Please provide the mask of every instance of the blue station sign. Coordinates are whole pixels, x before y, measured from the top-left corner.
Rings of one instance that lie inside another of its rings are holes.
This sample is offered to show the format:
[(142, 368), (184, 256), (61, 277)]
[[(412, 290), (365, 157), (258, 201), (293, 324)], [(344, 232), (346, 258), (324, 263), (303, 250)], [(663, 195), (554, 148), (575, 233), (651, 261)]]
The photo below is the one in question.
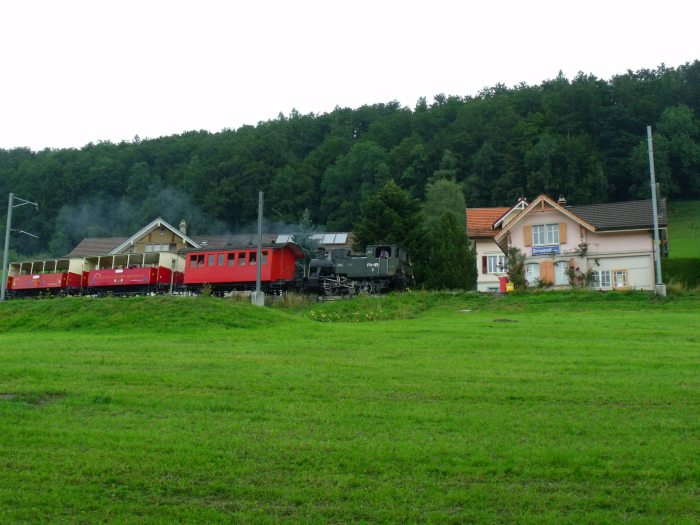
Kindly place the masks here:
[(560, 254), (560, 248), (559, 244), (554, 246), (544, 246), (532, 247), (532, 256), (541, 255)]

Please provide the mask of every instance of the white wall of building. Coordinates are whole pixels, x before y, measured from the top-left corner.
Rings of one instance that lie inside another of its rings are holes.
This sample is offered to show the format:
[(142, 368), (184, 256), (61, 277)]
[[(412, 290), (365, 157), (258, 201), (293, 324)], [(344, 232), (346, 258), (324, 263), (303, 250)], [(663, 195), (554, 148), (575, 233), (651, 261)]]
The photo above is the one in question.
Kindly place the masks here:
[(477, 291), (482, 292), (498, 292), (499, 288), (499, 281), (498, 277), (506, 275), (506, 270), (494, 273), (488, 273), (488, 266), (487, 273), (483, 273), (483, 257), (504, 257), (503, 253), (496, 243), (491, 239), (476, 239), (475, 243), (478, 275), (477, 280)]

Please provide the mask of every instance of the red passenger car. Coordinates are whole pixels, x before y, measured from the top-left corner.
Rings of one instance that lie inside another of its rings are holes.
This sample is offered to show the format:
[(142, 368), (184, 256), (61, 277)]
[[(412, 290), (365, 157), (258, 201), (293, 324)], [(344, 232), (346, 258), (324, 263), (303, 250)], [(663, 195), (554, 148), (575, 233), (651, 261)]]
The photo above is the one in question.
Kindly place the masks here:
[(38, 295), (42, 293), (61, 294), (74, 294), (80, 292), (81, 282), (81, 276), (72, 272), (59, 272), (57, 273), (51, 273), (11, 276), (8, 280), (8, 290), (10, 294), (17, 297)]
[[(249, 247), (206, 251), (191, 252), (187, 254), (184, 283), (188, 290), (198, 290), (205, 285), (209, 285), (215, 293), (236, 290), (250, 290), (256, 287), (257, 249)], [(297, 244), (289, 243), (283, 245), (264, 247), (261, 252), (261, 286), (267, 290), (282, 290), (290, 288), (295, 284), (297, 260), (303, 258), (303, 253)]]
[(68, 259), (50, 259), (46, 260), (30, 260), (19, 262), (14, 262), (9, 265), (7, 288), (9, 297), (25, 297), (38, 296), (43, 294), (50, 295), (70, 295), (80, 293), (81, 283), (82, 266), (79, 261)]
[(165, 267), (159, 266), (157, 267), (133, 267), (98, 269), (85, 272), (84, 283), (90, 293), (107, 293), (128, 294), (133, 293), (164, 292), (168, 291), (172, 275), (173, 286), (181, 285), (183, 281), (183, 274)]

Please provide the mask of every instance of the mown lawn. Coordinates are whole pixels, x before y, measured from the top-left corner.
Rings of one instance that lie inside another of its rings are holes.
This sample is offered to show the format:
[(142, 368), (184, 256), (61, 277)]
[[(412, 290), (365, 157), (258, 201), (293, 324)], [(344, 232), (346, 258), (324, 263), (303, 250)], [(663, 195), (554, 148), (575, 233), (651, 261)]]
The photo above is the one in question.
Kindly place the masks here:
[(620, 523), (696, 523), (700, 518), (700, 296), (690, 295), (657, 301), (645, 294), (547, 293), (508, 297), (416, 293), (286, 309), (264, 309), (217, 299), (48, 300), (0, 303), (0, 523), (220, 523), (456, 523), (475, 522)]

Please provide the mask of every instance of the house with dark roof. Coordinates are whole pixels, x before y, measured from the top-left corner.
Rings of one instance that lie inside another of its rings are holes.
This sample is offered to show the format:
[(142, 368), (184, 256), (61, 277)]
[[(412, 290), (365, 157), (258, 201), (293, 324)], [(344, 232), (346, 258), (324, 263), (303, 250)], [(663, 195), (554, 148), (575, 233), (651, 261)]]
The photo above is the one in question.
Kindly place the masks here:
[[(480, 231), (474, 226), (477, 237), (473, 242), (479, 243), (479, 232), (497, 246), (503, 257), (510, 247), (517, 247), (525, 256), (526, 281), (533, 286), (538, 284), (563, 288), (576, 284), (587, 285), (600, 290), (616, 290), (634, 289), (653, 290), (655, 282), (653, 222), (653, 208), (651, 200), (569, 206), (561, 196), (557, 202), (545, 195), (540, 195), (531, 204), (523, 204), (523, 199), (492, 223), (490, 232), (484, 225)], [(495, 291), (494, 278), (504, 274), (500, 261), (493, 252), (493, 246), (483, 245), (478, 262), (481, 291)], [(662, 198), (657, 209), (662, 247), (666, 246), (667, 230), (666, 203)], [(481, 209), (476, 212), (476, 216), (495, 217), (502, 208)], [(468, 224), (472, 232), (469, 216), (475, 210), (467, 210)]]

